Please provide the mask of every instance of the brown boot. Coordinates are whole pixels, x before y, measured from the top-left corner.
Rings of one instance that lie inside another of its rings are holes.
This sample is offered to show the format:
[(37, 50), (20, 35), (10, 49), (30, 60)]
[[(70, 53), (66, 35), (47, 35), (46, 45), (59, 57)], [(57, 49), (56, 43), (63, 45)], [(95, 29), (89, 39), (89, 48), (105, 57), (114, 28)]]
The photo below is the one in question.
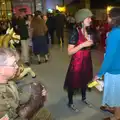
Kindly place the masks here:
[[(106, 117), (108, 118), (104, 118), (103, 120), (112, 120), (112, 117)], [(120, 120), (120, 119), (117, 119), (114, 117), (113, 116), (114, 120)]]
[(115, 109), (111, 107), (107, 106), (102, 106), (99, 108), (103, 111), (106, 111), (111, 113), (114, 114), (115, 113)]
[(105, 118), (102, 120), (111, 120), (111, 118), (109, 117)]

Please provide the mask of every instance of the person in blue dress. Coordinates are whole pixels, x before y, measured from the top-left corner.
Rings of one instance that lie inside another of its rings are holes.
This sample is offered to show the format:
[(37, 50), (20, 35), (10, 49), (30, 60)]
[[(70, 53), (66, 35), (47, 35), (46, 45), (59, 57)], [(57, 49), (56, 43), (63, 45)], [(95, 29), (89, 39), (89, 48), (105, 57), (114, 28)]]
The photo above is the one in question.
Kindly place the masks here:
[(104, 75), (104, 87), (103, 102), (102, 104), (103, 106), (107, 104), (108, 106), (113, 107), (115, 108), (114, 115), (114, 116), (106, 118), (103, 119), (106, 120), (120, 120), (120, 8), (113, 8), (109, 13), (108, 17), (108, 21), (109, 23), (112, 27), (112, 29), (109, 34), (106, 43), (106, 53), (101, 67), (100, 70), (95, 78), (96, 80), (100, 78)]

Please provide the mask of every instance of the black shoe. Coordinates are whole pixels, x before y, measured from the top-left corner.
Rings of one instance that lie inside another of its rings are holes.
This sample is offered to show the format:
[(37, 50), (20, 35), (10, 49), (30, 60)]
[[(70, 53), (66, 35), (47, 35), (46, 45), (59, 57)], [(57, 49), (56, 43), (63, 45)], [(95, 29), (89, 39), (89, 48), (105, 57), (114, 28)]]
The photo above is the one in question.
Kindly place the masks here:
[(81, 101), (90, 107), (92, 107), (92, 106), (85, 98), (84, 100)]
[(75, 106), (74, 104), (68, 104), (68, 107), (76, 112), (80, 112), (79, 111)]
[(25, 62), (25, 64), (26, 66), (30, 66), (30, 63), (29, 62)]
[(45, 59), (45, 63), (47, 63), (49, 61)]
[(39, 61), (38, 60), (38, 64), (41, 64), (43, 62)]

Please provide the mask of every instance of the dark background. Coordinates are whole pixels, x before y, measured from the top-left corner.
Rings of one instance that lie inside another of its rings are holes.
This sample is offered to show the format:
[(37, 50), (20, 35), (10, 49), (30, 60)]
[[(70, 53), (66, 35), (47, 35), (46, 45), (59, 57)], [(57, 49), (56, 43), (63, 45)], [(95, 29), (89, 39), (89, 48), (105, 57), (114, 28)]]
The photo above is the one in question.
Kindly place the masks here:
[(91, 8), (105, 8), (109, 5), (114, 6), (120, 6), (120, 0), (91, 0)]

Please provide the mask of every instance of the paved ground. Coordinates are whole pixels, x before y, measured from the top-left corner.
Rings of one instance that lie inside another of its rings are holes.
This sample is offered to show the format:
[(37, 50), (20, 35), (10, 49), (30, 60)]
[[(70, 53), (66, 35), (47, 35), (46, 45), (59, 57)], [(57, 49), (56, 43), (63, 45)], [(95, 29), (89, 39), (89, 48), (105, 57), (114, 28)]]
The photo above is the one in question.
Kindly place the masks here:
[[(66, 104), (67, 104), (67, 100), (66, 93), (63, 89), (63, 86), (65, 77), (69, 62), (70, 59), (68, 55), (67, 54), (67, 49), (65, 46), (63, 50), (59, 46), (55, 46), (51, 48), (50, 53), (51, 55), (49, 63), (38, 65), (33, 62), (32, 68), (33, 68), (37, 75), (37, 77), (36, 79), (40, 80), (45, 85), (48, 90), (48, 101), (47, 101), (45, 106), (51, 111), (56, 120), (103, 120), (101, 119), (109, 114), (107, 113), (103, 113), (103, 112), (99, 110), (100, 104), (101, 106), (102, 97), (102, 93), (100, 93), (94, 90), (92, 92), (88, 92), (87, 97), (87, 98), (91, 103), (93, 106), (94, 107), (90, 108), (82, 103), (80, 100), (81, 100), (81, 98), (80, 96), (76, 96), (74, 97), (74, 101), (76, 105), (80, 110), (80, 112), (79, 113), (75, 113), (68, 108)], [(98, 71), (103, 58), (103, 54), (97, 51), (92, 51), (92, 55), (94, 71), (94, 73), (95, 75)], [(31, 79), (29, 75), (27, 79)]]
[[(69, 62), (70, 59), (67, 54), (67, 50), (66, 46), (65, 48), (61, 50), (58, 46), (53, 46), (50, 51), (51, 55), (50, 60), (48, 63), (39, 65), (35, 64), (35, 62), (33, 62), (32, 68), (33, 68), (37, 75), (37, 78), (35, 79), (39, 79), (45, 85), (48, 90), (48, 101), (47, 101), (45, 106), (51, 111), (56, 120), (100, 120), (107, 115), (109, 114), (107, 113), (103, 113), (103, 112), (99, 110), (99, 108), (101, 104), (102, 97), (102, 93), (100, 93), (94, 90), (92, 92), (88, 92), (87, 97), (87, 98), (89, 101), (93, 106), (94, 107), (90, 108), (82, 103), (80, 100), (81, 100), (81, 97), (79, 96), (75, 96), (74, 99), (75, 103), (80, 110), (79, 114), (78, 112), (77, 114), (72, 111), (66, 106), (67, 102), (66, 92), (63, 89), (63, 85), (65, 77)], [(100, 52), (94, 51), (92, 51), (92, 55), (94, 70), (94, 75), (99, 69), (99, 67), (102, 60), (102, 56), (103, 56)], [(30, 78), (30, 76), (27, 77)]]

